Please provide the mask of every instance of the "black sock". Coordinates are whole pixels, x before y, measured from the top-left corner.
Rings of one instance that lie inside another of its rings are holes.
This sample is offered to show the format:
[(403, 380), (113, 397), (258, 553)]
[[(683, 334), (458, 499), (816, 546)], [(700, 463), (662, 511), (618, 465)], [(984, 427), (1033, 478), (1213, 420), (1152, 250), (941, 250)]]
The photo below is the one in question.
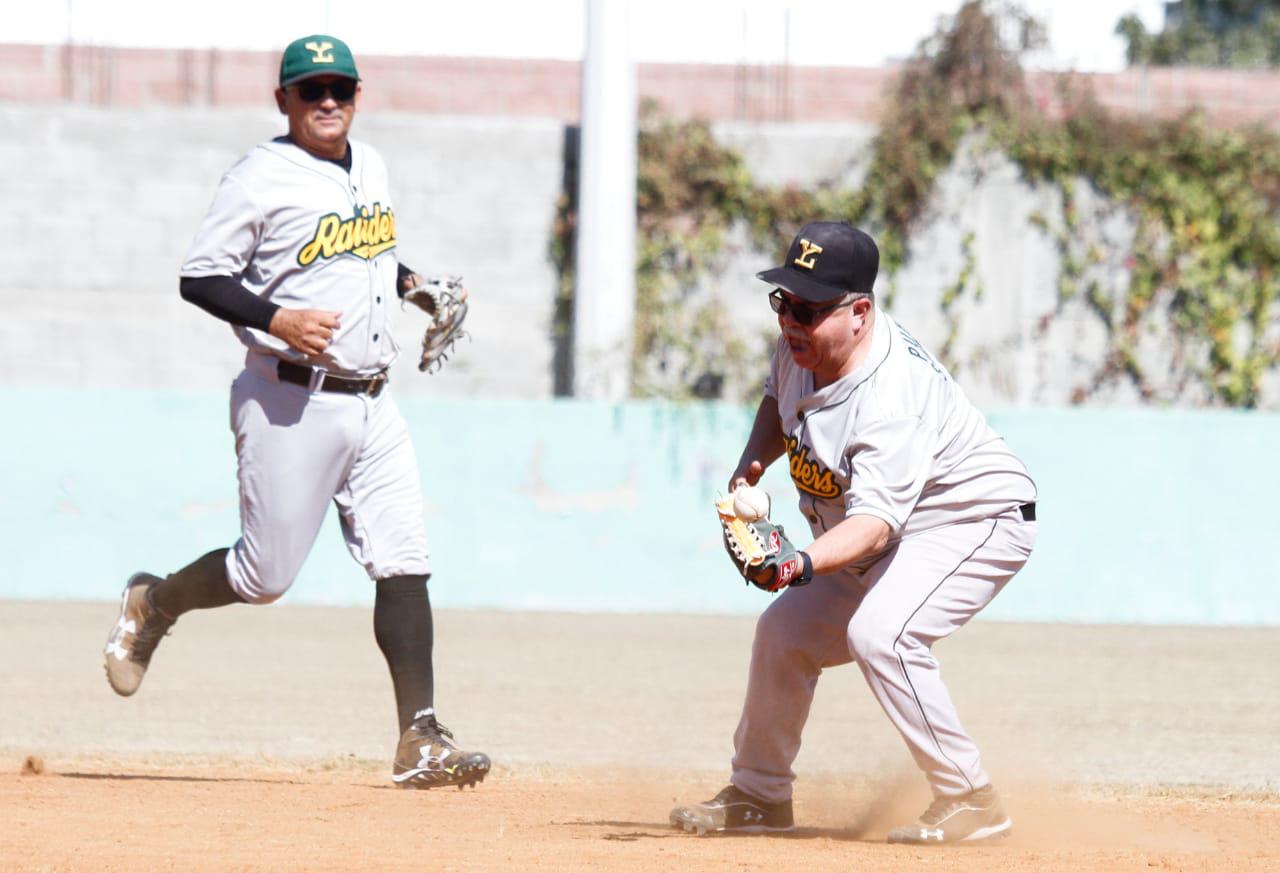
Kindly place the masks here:
[(225, 568), (225, 559), (229, 550), (224, 548), (210, 552), (152, 586), (147, 595), (149, 604), (172, 621), (189, 610), (212, 608), (245, 601), (231, 589)]
[(392, 577), (377, 581), (374, 614), (375, 639), (387, 662), (392, 677), (401, 734), (407, 729), (416, 715), (433, 707), (433, 620), (426, 583), (428, 575)]

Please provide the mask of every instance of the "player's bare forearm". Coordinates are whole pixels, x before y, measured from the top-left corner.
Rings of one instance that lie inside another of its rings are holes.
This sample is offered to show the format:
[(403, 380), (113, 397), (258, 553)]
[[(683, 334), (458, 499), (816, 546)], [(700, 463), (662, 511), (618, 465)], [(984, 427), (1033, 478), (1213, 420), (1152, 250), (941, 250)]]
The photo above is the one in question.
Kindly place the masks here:
[(766, 468), (785, 452), (785, 437), (782, 431), (776, 398), (766, 395), (762, 399), (757, 411), (750, 434), (738, 463), (729, 481), (729, 491), (733, 490), (741, 485), (756, 485)]
[(820, 536), (809, 546), (802, 550), (810, 556), (815, 575), (838, 571), (862, 558), (879, 552), (887, 546), (890, 533), (890, 526), (880, 518), (869, 515), (852, 515)]

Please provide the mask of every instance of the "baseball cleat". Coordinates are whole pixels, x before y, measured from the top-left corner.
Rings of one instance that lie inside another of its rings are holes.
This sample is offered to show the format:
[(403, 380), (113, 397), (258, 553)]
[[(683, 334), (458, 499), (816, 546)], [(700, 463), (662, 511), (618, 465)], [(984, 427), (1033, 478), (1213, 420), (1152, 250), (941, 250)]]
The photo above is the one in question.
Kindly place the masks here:
[(460, 751), (454, 743), (452, 733), (435, 719), (433, 714), (414, 721), (400, 739), (393, 766), (393, 781), (401, 788), (425, 789), (455, 785), (460, 789), (469, 786), (474, 787), (488, 775), (491, 765), (490, 759), (484, 753)]
[(893, 829), (888, 836), (888, 842), (919, 845), (964, 842), (976, 842), (1006, 836), (1011, 832), (1011, 819), (1007, 816), (993, 787), (989, 785), (964, 795), (937, 798), (915, 823)]
[(154, 651), (161, 638), (168, 633), (174, 622), (164, 616), (148, 602), (147, 592), (160, 578), (146, 573), (136, 573), (128, 581), (123, 592), (120, 615), (110, 633), (104, 650), (106, 674), (110, 685), (117, 694), (129, 696), (136, 692), (142, 681)]
[(730, 784), (709, 801), (688, 806), (677, 807), (671, 811), (669, 818), (671, 826), (703, 836), (709, 833), (735, 833), (752, 834), (788, 832), (795, 830), (791, 800), (778, 803), (768, 803), (744, 792)]

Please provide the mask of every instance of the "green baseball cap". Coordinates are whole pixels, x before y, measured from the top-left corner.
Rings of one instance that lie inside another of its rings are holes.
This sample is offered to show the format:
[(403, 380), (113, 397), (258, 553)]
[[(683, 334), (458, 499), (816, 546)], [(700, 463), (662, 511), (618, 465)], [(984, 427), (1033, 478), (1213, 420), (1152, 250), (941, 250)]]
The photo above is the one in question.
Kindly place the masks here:
[(332, 75), (358, 80), (359, 76), (352, 53), (346, 43), (335, 37), (322, 34), (316, 34), (297, 39), (287, 46), (282, 56), (279, 79), (280, 88), (320, 75)]

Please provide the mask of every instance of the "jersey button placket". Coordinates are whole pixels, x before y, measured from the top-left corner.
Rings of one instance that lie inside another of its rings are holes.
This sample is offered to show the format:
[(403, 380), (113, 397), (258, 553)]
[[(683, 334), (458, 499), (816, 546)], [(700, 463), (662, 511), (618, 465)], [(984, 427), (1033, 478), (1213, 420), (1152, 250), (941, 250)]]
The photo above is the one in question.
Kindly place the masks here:
[[(370, 328), (372, 352), (376, 359), (381, 359), (379, 341), (385, 326), (383, 308), (376, 303), (370, 304)], [(369, 261), (367, 274), (370, 284), (370, 296), (376, 301), (381, 299), (378, 291), (381, 280), (381, 259)]]
[(374, 342), (374, 354), (380, 361), (383, 356), (380, 342), (381, 338), (387, 331), (387, 311), (383, 306), (383, 270), (387, 268), (388, 257), (379, 257), (374, 261), (370, 261), (369, 280), (369, 292), (374, 301), (370, 307), (369, 322)]

